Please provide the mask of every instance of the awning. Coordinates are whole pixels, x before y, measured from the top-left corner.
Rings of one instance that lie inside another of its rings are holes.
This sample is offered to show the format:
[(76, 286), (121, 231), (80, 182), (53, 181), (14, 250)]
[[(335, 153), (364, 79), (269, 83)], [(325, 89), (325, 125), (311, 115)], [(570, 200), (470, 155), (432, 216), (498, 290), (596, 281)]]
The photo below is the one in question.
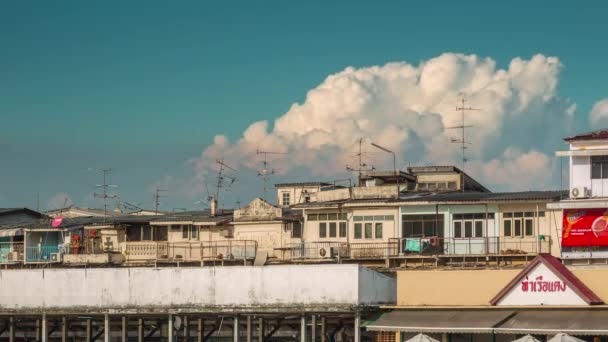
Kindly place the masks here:
[(576, 150), (560, 151), (556, 151), (555, 155), (558, 157), (582, 156), (599, 156), (608, 155), (608, 150), (602, 149), (587, 149), (585, 150)]
[(13, 228), (11, 229), (4, 229), (0, 230), (0, 237), (5, 237), (22, 236), (23, 234), (23, 229), (21, 228)]
[(394, 331), (424, 333), (492, 333), (495, 327), (515, 314), (514, 311), (502, 310), (399, 310), (383, 314), (379, 319), (372, 323), (367, 324), (367, 330), (372, 331)]
[(495, 333), (510, 334), (539, 334), (548, 335), (560, 333), (564, 333), (574, 335), (608, 335), (608, 310), (588, 309), (590, 310), (550, 310), (522, 310), (495, 329)]

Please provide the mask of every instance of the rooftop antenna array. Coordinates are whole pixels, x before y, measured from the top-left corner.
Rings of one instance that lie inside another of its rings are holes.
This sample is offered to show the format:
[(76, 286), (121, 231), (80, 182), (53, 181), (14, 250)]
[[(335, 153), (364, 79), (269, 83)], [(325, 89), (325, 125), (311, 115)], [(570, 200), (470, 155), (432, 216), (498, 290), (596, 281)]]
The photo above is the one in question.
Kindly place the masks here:
[(155, 203), (155, 214), (158, 214), (158, 209), (160, 205), (160, 198), (167, 197), (169, 196), (165, 195), (162, 195), (163, 192), (167, 192), (169, 190), (160, 188), (157, 187), (155, 191), (154, 200), (155, 200), (154, 205)]
[(121, 203), (123, 207), (126, 211), (132, 212), (143, 211), (144, 209), (140, 207), (140, 204), (142, 203), (133, 204), (126, 201), (122, 201)]
[(276, 173), (276, 169), (269, 169), (269, 163), (267, 159), (268, 155), (282, 155), (287, 153), (280, 152), (264, 151), (256, 149), (256, 155), (263, 155), (264, 157), (262, 163), (262, 168), (258, 171), (257, 175), (263, 178), (264, 185), (263, 192), (263, 199), (266, 200), (267, 191), (269, 190), (268, 182), (270, 176)]
[(111, 169), (102, 169), (101, 171), (103, 174), (103, 183), (101, 184), (97, 184), (96, 187), (101, 189), (102, 190), (101, 194), (95, 193), (92, 195), (96, 198), (98, 198), (103, 199), (104, 203), (104, 217), (108, 216), (107, 215), (107, 199), (110, 198), (115, 198), (118, 196), (109, 194), (108, 191), (111, 188), (117, 188), (117, 185), (107, 184), (109, 176), (111, 173)]
[(367, 172), (375, 170), (375, 168), (373, 165), (369, 165), (363, 161), (363, 155), (367, 153), (364, 152), (362, 147), (365, 140), (364, 138), (359, 138), (357, 142), (358, 144), (358, 150), (355, 154), (358, 158), (358, 166), (355, 168), (347, 165), (345, 170), (353, 172), (358, 172), (358, 184), (360, 185), (362, 177), (363, 172)]
[(452, 138), (451, 142), (455, 144), (459, 144), (462, 152), (462, 158), (461, 162), (462, 168), (461, 172), (462, 180), (461, 187), (461, 191), (464, 192), (465, 186), (465, 168), (467, 160), (466, 153), (467, 146), (472, 144), (466, 140), (466, 128), (471, 128), (475, 126), (471, 125), (465, 125), (465, 113), (468, 111), (477, 111), (481, 109), (479, 109), (466, 106), (467, 101), (462, 93), (461, 94), (460, 105), (456, 105), (456, 111), (459, 111), (461, 114), (461, 124), (457, 126), (449, 127), (447, 129), (457, 129), (461, 131), (461, 138)]
[(216, 159), (216, 162), (219, 166), (216, 187), (216, 191), (212, 200), (213, 201), (217, 201), (217, 203), (220, 203), (219, 198), (220, 193), (222, 189), (227, 189), (231, 186), (237, 181), (236, 177), (226, 174), (227, 169), (236, 173), (238, 171), (224, 162), (223, 158), (221, 159)]

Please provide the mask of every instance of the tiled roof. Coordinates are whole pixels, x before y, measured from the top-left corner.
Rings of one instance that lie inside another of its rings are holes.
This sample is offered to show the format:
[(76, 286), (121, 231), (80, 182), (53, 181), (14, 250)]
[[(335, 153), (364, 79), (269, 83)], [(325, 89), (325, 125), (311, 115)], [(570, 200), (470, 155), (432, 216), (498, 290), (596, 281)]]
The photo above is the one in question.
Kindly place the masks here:
[(598, 130), (592, 131), (575, 135), (567, 137), (564, 140), (568, 142), (580, 141), (591, 140), (601, 140), (608, 139), (608, 129), (600, 129)]

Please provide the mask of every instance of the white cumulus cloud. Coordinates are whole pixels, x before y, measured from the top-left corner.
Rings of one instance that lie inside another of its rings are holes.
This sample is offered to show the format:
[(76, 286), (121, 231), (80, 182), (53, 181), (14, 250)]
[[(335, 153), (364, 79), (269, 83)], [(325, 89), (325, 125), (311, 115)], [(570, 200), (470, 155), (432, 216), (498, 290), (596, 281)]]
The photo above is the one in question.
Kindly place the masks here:
[[(608, 123), (608, 97), (595, 103), (589, 115), (590, 123), (593, 125), (602, 125), (606, 126)], [(603, 127), (596, 127), (599, 128), (605, 128)]]
[(59, 192), (54, 195), (48, 199), (47, 198), (46, 204), (47, 210), (63, 209), (71, 206), (75, 204), (74, 203), (69, 194), (63, 192)]
[[(318, 86), (309, 90), (303, 103), (295, 103), (272, 123), (261, 121), (252, 123), (238, 140), (232, 142), (222, 135), (216, 136), (214, 144), (205, 149), (200, 156), (191, 161), (199, 180), (208, 179), (215, 160), (222, 157), (243, 172), (251, 172), (259, 166), (260, 156), (255, 153), (258, 148), (287, 154), (270, 156), (274, 166), (284, 174), (308, 180), (343, 175), (346, 165), (356, 165), (353, 156), (358, 138), (366, 138), (366, 150), (376, 154), (368, 155), (379, 169), (391, 167), (390, 157), (368, 146), (371, 141), (397, 152), (399, 166), (430, 164), (460, 164), (460, 151), (450, 140), (459, 137), (459, 131), (448, 128), (462, 124), (460, 113), (455, 110), (462, 95), (466, 96), (466, 105), (480, 109), (466, 112), (466, 124), (474, 126), (467, 130), (467, 138), (471, 143), (467, 150), (469, 163), (466, 171), (493, 189), (510, 190), (541, 187), (551, 183), (551, 155), (567, 131), (576, 107), (574, 103), (557, 95), (557, 88), (562, 65), (557, 57), (535, 55), (529, 59), (515, 58), (504, 68), (499, 68), (493, 59), (454, 53), (445, 53), (435, 58), (415, 64), (394, 62), (383, 65), (358, 68), (350, 67), (329, 76)], [(549, 125), (558, 121), (561, 125)]]

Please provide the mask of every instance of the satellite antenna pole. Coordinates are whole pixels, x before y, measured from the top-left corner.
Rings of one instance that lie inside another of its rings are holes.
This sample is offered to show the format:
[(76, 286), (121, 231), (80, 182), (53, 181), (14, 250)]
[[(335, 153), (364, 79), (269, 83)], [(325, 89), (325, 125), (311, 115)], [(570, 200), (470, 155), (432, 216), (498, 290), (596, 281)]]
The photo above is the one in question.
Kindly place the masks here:
[(114, 188), (118, 187), (116, 185), (112, 185), (107, 183), (109, 175), (111, 174), (111, 169), (102, 169), (101, 171), (103, 174), (103, 183), (101, 184), (96, 185), (97, 188), (101, 188), (102, 190), (102, 194), (94, 193), (94, 197), (103, 199), (104, 203), (104, 219), (107, 215), (107, 199), (110, 198), (115, 198), (118, 196), (108, 194), (108, 189), (110, 188)]
[(258, 176), (262, 177), (264, 185), (263, 192), (263, 199), (266, 200), (267, 192), (269, 188), (268, 185), (269, 177), (275, 174), (276, 170), (272, 169), (268, 169), (268, 162), (267, 157), (270, 153), (270, 155), (278, 155), (287, 154), (281, 152), (263, 151), (256, 148), (256, 155), (264, 154), (264, 158), (262, 162), (262, 169), (258, 171)]
[(156, 187), (155, 193), (155, 197), (154, 195), (155, 201), (155, 214), (158, 214), (158, 210), (160, 203), (160, 198), (167, 197), (166, 195), (161, 195), (162, 191), (163, 192), (169, 191), (167, 189), (157, 188)]
[[(220, 167), (218, 171), (216, 190), (214, 198), (211, 199), (212, 212), (215, 211), (215, 207), (219, 201), (219, 197), (221, 189), (225, 186), (224, 181), (226, 178), (230, 180), (230, 182), (227, 186), (231, 185), (238, 180), (237, 178), (232, 176), (226, 175), (225, 172), (226, 170), (230, 170), (237, 173), (237, 170), (228, 165), (224, 162), (222, 157), (222, 159), (216, 159), (216, 162)], [(216, 215), (213, 212), (212, 215)]]
[(356, 154), (358, 157), (358, 166), (357, 168), (353, 168), (347, 165), (346, 168), (347, 171), (356, 172), (358, 172), (358, 184), (360, 187), (363, 173), (364, 172), (376, 170), (375, 169), (373, 165), (369, 167), (368, 166), (363, 160), (363, 156), (364, 152), (363, 153), (362, 147), (364, 140), (364, 138), (359, 138), (358, 141), (358, 151)]
[(467, 160), (466, 153), (467, 146), (472, 144), (466, 140), (466, 135), (465, 131), (467, 127), (468, 128), (474, 127), (471, 125), (465, 125), (465, 113), (468, 111), (477, 111), (480, 109), (465, 106), (466, 100), (463, 95), (460, 100), (460, 105), (456, 105), (456, 111), (459, 111), (461, 114), (461, 124), (457, 126), (449, 127), (447, 129), (458, 129), (461, 131), (461, 135), (460, 139), (451, 139), (452, 144), (453, 143), (461, 145), (462, 157), (462, 166), (461, 175), (462, 179), (461, 186), (461, 191), (464, 192), (465, 186), (465, 168)]

